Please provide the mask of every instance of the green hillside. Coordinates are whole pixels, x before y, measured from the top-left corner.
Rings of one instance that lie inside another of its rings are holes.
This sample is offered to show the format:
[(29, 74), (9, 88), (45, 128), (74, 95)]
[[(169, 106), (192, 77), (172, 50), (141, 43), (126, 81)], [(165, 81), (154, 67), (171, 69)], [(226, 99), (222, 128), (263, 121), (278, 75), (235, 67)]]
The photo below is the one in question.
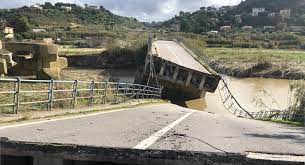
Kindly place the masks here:
[[(242, 2), (236, 6), (228, 6), (217, 9), (213, 7), (203, 7), (199, 10), (193, 13), (187, 12), (180, 12), (179, 15), (163, 23), (164, 27), (170, 28), (174, 25), (180, 25), (182, 32), (193, 32), (198, 34), (213, 30), (219, 30), (221, 26), (241, 27), (246, 25), (250, 25), (258, 28), (262, 28), (265, 26), (277, 26), (281, 25), (294, 26), (305, 26), (305, 0), (247, 0)], [(267, 9), (265, 10), (267, 11), (258, 16), (253, 17), (251, 14), (253, 8), (258, 8), (258, 7)], [(291, 14), (290, 18), (283, 19), (280, 15), (280, 10), (284, 9), (291, 9)], [(276, 13), (276, 16), (272, 17), (268, 17), (268, 13), (272, 12)], [(240, 16), (240, 19), (236, 17), (236, 16)]]
[[(116, 15), (107, 10), (102, 7), (99, 9), (85, 9), (77, 5), (73, 4), (57, 3), (54, 6), (50, 3), (46, 3), (42, 5), (41, 4), (42, 10), (29, 7), (26, 6), (21, 8), (8, 10), (6, 9), (0, 9), (0, 20), (6, 20), (8, 26), (14, 27), (17, 33), (22, 33), (26, 32), (31, 31), (32, 28), (44, 28), (50, 31), (69, 31), (73, 30), (78, 31), (88, 31), (93, 32), (94, 30), (98, 31), (102, 30), (123, 29), (132, 29), (141, 28), (143, 25), (133, 18), (124, 17)], [(71, 7), (71, 10), (67, 10), (62, 7)]]

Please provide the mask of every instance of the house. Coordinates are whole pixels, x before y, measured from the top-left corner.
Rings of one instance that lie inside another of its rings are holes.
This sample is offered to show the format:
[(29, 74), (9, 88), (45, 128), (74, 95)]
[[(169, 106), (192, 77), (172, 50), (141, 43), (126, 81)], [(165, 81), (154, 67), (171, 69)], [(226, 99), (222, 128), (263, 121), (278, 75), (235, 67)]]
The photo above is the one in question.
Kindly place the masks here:
[(218, 31), (210, 31), (206, 33), (210, 35), (217, 34), (218, 34)]
[(171, 25), (171, 26), (170, 30), (176, 32), (180, 32), (181, 28), (180, 24), (175, 24)]
[(241, 19), (241, 15), (235, 15), (236, 20), (237, 19)]
[(35, 33), (41, 33), (46, 32), (46, 29), (40, 28), (36, 28), (32, 29), (32, 32)]
[(249, 31), (253, 29), (253, 27), (251, 26), (243, 26), (241, 29), (245, 31)]
[(225, 32), (230, 31), (232, 29), (231, 26), (222, 26), (221, 28), (220, 26), (220, 31)]
[(269, 14), (268, 12), (268, 17), (275, 17), (276, 15), (276, 13), (274, 12), (270, 12)]
[(61, 6), (61, 9), (68, 11), (71, 11), (72, 9), (72, 7), (68, 6)]
[(3, 31), (4, 35), (5, 33), (5, 38), (8, 39), (13, 39), (14, 37), (14, 28), (10, 27), (5, 27)]
[(285, 10), (280, 10), (280, 16), (283, 18), (290, 18), (291, 14), (291, 9), (283, 9)]
[(35, 4), (29, 7), (33, 9), (43, 10), (43, 7), (39, 4)]
[(267, 12), (266, 11), (266, 9), (264, 8), (252, 8), (252, 16), (257, 16), (261, 13)]
[(98, 9), (98, 6), (96, 6), (85, 4), (85, 9), (89, 9), (96, 10)]
[(264, 26), (263, 30), (264, 29), (266, 31), (273, 31), (277, 28), (274, 26)]

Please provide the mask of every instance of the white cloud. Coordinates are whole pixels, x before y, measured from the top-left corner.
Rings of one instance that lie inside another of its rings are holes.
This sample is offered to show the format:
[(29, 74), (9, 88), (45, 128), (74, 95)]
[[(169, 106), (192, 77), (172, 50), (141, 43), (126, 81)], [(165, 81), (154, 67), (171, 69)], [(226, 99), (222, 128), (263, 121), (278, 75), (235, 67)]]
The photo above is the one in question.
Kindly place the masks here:
[(14, 0), (6, 1), (0, 0), (0, 8), (13, 8), (20, 7), (24, 5), (29, 5), (37, 3), (43, 3), (47, 1), (53, 3), (60, 2), (73, 3), (83, 5), (86, 3), (100, 6), (101, 5), (113, 12), (117, 14), (130, 17), (134, 17), (140, 20), (145, 21), (160, 21), (168, 19), (179, 13), (181, 11), (197, 11), (200, 7), (213, 5), (217, 7), (227, 5), (234, 5), (238, 4), (241, 0), (24, 0), (22, 1), (18, 0)]

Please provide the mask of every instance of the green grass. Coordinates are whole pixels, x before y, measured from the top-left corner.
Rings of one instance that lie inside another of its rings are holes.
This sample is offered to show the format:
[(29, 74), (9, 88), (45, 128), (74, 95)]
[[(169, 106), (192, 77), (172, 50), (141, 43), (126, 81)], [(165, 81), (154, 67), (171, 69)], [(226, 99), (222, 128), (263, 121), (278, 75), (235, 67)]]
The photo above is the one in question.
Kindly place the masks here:
[(246, 60), (257, 59), (257, 57), (263, 57), (268, 59), (269, 60), (277, 60), (275, 61), (282, 60), (291, 60), (299, 62), (305, 62), (305, 51), (284, 50), (272, 49), (251, 49), (243, 48), (245, 49), (239, 48), (206, 48), (205, 51), (206, 55), (207, 55), (212, 58), (221, 59), (232, 60), (230, 59), (241, 60)]
[(72, 48), (60, 47), (59, 50), (59, 55), (62, 56), (69, 56), (86, 55), (93, 55), (100, 54), (106, 50), (105, 48)]
[(277, 120), (272, 120), (274, 119), (270, 120), (265, 120), (268, 121), (276, 123), (289, 125), (297, 127), (304, 127), (305, 125), (304, 123), (297, 122), (291, 121)]

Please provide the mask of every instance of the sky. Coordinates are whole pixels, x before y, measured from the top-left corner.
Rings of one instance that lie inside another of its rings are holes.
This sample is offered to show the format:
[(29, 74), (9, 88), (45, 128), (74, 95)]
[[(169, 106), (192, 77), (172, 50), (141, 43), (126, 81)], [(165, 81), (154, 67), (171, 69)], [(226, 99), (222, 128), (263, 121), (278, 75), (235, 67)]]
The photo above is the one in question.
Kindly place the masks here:
[(124, 16), (137, 18), (138, 20), (147, 22), (156, 21), (163, 21), (169, 19), (177, 14), (181, 11), (190, 12), (195, 11), (199, 9), (203, 6), (210, 6), (214, 5), (216, 7), (231, 5), (236, 5), (242, 0), (8, 0), (0, 0), (0, 8), (14, 8), (37, 3), (51, 2), (53, 4), (57, 2), (73, 3), (81, 5), (88, 4), (92, 5), (103, 6), (107, 9), (116, 14)]

